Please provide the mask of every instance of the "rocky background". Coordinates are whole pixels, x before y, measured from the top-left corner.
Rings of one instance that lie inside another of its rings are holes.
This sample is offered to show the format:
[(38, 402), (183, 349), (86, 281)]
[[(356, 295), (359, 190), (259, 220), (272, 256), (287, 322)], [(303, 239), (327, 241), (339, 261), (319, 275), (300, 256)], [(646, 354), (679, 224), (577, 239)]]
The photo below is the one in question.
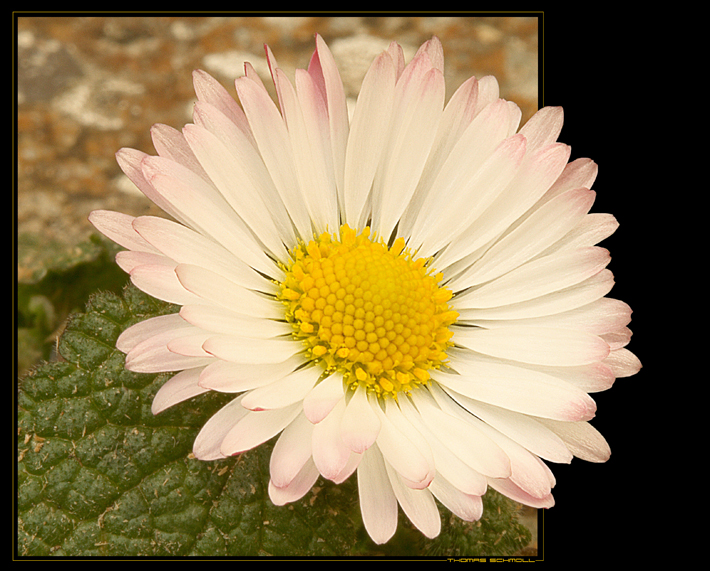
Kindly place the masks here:
[(508, 17), (310, 17), (137, 17), (20, 17), (17, 21), (17, 88), (18, 114), (17, 230), (22, 247), (18, 267), (20, 281), (41, 272), (47, 252), (71, 251), (94, 231), (86, 216), (94, 209), (112, 209), (136, 215), (161, 214), (120, 171), (113, 156), (120, 147), (131, 147), (154, 154), (148, 130), (157, 121), (179, 129), (190, 120), (194, 98), (191, 70), (202, 68), (220, 80), (235, 95), (233, 79), (243, 73), (243, 61), (251, 62), (268, 85), (270, 81), (264, 53), (264, 42), (272, 48), (280, 67), (292, 73), (296, 67), (306, 67), (314, 48), (314, 32), (323, 35), (337, 59), (348, 97), (356, 98), (363, 77), (372, 59), (394, 39), (400, 43), (410, 58), (421, 43), (436, 34), (444, 44), (448, 98), (467, 77), (494, 74), (499, 80), (503, 97), (516, 102), (523, 110), (523, 124), (538, 108), (538, 18), (512, 15)]

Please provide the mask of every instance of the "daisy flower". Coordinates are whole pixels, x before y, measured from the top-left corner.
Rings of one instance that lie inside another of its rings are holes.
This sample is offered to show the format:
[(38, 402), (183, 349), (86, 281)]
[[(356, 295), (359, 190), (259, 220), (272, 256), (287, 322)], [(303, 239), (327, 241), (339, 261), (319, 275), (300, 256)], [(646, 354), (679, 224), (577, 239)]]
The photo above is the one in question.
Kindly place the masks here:
[(494, 77), (470, 78), (445, 102), (442, 45), (436, 37), (423, 44), (408, 65), (397, 42), (372, 61), (350, 118), (334, 57), (318, 35), (308, 68), (295, 71), (295, 82), (286, 77), (267, 46), (266, 53), (278, 100), (274, 102), (249, 63), (236, 85), (240, 106), (216, 80), (200, 70), (192, 74), (197, 98), (192, 122), (179, 131), (160, 124), (151, 129), (157, 157), (127, 148), (116, 153), (121, 169), (145, 195), (176, 220), (96, 210), (89, 218), (98, 230), (127, 249), (115, 258), (137, 287), (154, 297), (182, 306), (178, 313), (145, 320), (127, 329), (116, 342), (131, 372), (178, 371), (154, 396), (153, 413), (210, 390), (235, 394), (234, 399), (211, 418), (195, 438), (194, 455), (205, 462), (238, 454), (279, 435), (271, 455), (269, 495), (278, 506), (302, 497), (320, 476), (339, 483), (356, 473), (363, 523), (374, 542), (385, 543), (397, 530), (398, 506), (426, 537), (438, 536), (441, 521), (435, 499), (462, 519), (472, 521), (482, 517), (481, 497), (489, 486), (516, 501), (538, 508), (552, 507), (553, 474), (544, 462), (605, 461), (611, 452), (602, 436), (588, 422), (596, 412), (590, 393), (610, 388), (615, 379), (637, 373), (640, 362), (628, 351), (630, 307), (606, 296), (613, 284), (608, 251), (594, 245), (613, 233), (618, 225), (610, 214), (590, 214), (597, 166), (588, 158), (569, 162), (570, 148), (557, 141), (563, 118), (561, 108), (542, 108), (519, 130), (521, 111), (501, 97)]

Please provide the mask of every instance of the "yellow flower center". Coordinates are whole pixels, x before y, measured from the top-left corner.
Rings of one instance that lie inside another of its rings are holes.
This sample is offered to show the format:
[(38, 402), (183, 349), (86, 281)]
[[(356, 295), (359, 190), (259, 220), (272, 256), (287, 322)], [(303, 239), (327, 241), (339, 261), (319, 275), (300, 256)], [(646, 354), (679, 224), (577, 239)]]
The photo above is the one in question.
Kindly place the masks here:
[(347, 385), (353, 389), (362, 384), (379, 397), (393, 396), (427, 382), (430, 377), (429, 370), (443, 365), (452, 334), (448, 327), (459, 317), (447, 304), (453, 293), (439, 284), (443, 274), (434, 274), (424, 258), (414, 259), (401, 237), (389, 248), (384, 242), (371, 240), (368, 226), (359, 235), (347, 226), (341, 226), (340, 240), (327, 232), (306, 244), (301, 242), (290, 252), (292, 261), (285, 269), (286, 278), (282, 283), (279, 298), (285, 303), (287, 320), (293, 324), (295, 337), (304, 341), (308, 358), (323, 365), (327, 374), (341, 372)]

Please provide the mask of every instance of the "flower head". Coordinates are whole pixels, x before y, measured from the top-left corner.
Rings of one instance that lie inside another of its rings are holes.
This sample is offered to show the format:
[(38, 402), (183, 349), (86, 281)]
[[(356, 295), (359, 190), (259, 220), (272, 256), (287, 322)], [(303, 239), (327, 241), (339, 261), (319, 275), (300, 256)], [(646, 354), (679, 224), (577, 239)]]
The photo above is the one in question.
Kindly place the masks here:
[(605, 297), (613, 285), (608, 251), (595, 245), (617, 229), (612, 215), (591, 213), (596, 164), (584, 158), (569, 163), (569, 147), (556, 141), (562, 126), (561, 108), (543, 108), (519, 131), (519, 107), (499, 97), (497, 82), (491, 77), (467, 80), (445, 104), (442, 45), (433, 37), (406, 66), (401, 48), (394, 42), (370, 66), (350, 119), (336, 63), (319, 35), (307, 70), (297, 70), (292, 84), (266, 49), (279, 104), (274, 102), (249, 63), (235, 85), (241, 106), (209, 75), (196, 70), (194, 121), (179, 132), (160, 124), (151, 130), (158, 156), (123, 148), (116, 156), (121, 167), (138, 188), (177, 221), (97, 210), (89, 219), (102, 232), (126, 248), (116, 259), (140, 290), (181, 306), (179, 313), (146, 320), (127, 329), (117, 340), (129, 370), (143, 372), (179, 371), (157, 392), (153, 413), (209, 390), (234, 393), (236, 397), (205, 424), (194, 443), (194, 456), (207, 461), (244, 452), (279, 434), (271, 456), (269, 494), (276, 505), (302, 498), (320, 476), (340, 483), (356, 472), (364, 525), (375, 542), (386, 542), (396, 530), (398, 505), (428, 538), (439, 534), (440, 520), (434, 497), (465, 521), (481, 518), (481, 497), (489, 486), (528, 506), (551, 507), (554, 478), (545, 463), (608, 459), (610, 448), (589, 422), (596, 410), (589, 393), (609, 388), (616, 377), (633, 375), (641, 365), (628, 350), (630, 310), (625, 303)]

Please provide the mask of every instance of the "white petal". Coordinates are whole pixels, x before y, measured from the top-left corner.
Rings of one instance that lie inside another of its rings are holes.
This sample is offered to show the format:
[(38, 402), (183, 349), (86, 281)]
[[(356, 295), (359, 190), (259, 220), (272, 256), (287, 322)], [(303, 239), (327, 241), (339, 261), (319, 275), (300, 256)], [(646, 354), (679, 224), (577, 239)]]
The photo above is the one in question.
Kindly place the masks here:
[(117, 264), (121, 269), (129, 274), (139, 266), (165, 266), (174, 269), (176, 265), (174, 261), (167, 257), (159, 253), (151, 253), (139, 251), (121, 251), (116, 254), (115, 260)]
[(209, 390), (202, 387), (197, 384), (200, 374), (204, 368), (200, 367), (195, 369), (188, 369), (176, 374), (162, 385), (156, 394), (152, 402), (151, 408), (151, 412), (155, 415), (176, 404), (182, 402)]
[(642, 367), (640, 360), (632, 353), (625, 348), (621, 348), (611, 352), (608, 357), (604, 360), (604, 364), (610, 367), (615, 377), (627, 377), (636, 374)]
[(613, 384), (615, 380), (615, 375), (611, 368), (606, 363), (609, 357), (601, 362), (575, 367), (545, 367), (535, 366), (534, 368), (539, 371), (558, 378), (588, 393), (600, 392), (609, 389)]
[(179, 213), (179, 220), (204, 235), (210, 237), (249, 265), (268, 275), (273, 271), (273, 264), (252, 236), (246, 226), (215, 188), (206, 182), (201, 177), (179, 164), (161, 157), (145, 157), (141, 164), (143, 174), (164, 200), (170, 204), (171, 210)]
[(311, 76), (304, 70), (297, 70), (299, 89), (298, 95), (282, 70), (276, 69), (275, 79), (293, 151), (295, 172), (303, 193), (301, 198), (306, 206), (317, 233), (337, 227), (337, 193), (333, 169), (326, 110), (320, 94), (313, 84)]
[(563, 237), (582, 220), (594, 201), (595, 193), (584, 189), (570, 191), (548, 202), (529, 216), (526, 220), (494, 245), (466, 272), (467, 278), (465, 282), (460, 277), (456, 284), (469, 286), (483, 283), (496, 278), (530, 260)]
[(302, 408), (299, 402), (284, 408), (264, 411), (249, 411), (225, 436), (220, 449), (225, 456), (230, 456), (253, 448), (268, 440), (280, 432), (294, 420)]
[(483, 107), (486, 105), (491, 103), (500, 97), (500, 88), (497, 79), (491, 75), (480, 77), (479, 80), (479, 100), (477, 103), (477, 107)]
[(175, 268), (174, 264), (166, 265), (162, 263), (149, 265), (141, 265), (133, 268), (130, 275), (132, 283), (138, 288), (148, 294), (161, 300), (180, 305), (191, 303), (198, 303), (200, 298), (187, 290), (179, 280), (175, 272)]
[(392, 489), (383, 458), (376, 445), (369, 448), (363, 455), (357, 470), (357, 475), (360, 506), (364, 525), (369, 535), (375, 543), (380, 544), (386, 543), (394, 534), (396, 530), (398, 513), (397, 500)]
[(228, 432), (243, 418), (250, 412), (241, 405), (240, 398), (236, 398), (223, 407), (207, 421), (198, 434), (193, 445), (193, 454), (198, 459), (208, 461), (224, 458), (225, 454), (221, 452), (221, 445)]
[(583, 391), (574, 386), (544, 373), (510, 364), (490, 362), (479, 360), (474, 357), (470, 360), (456, 359), (451, 365), (461, 374), (453, 374), (437, 371), (432, 371), (432, 377), (443, 386), (469, 398), (530, 415), (571, 421), (588, 420), (593, 417), (595, 408), (593, 400)]
[(169, 351), (167, 343), (181, 337), (188, 337), (198, 333), (198, 329), (188, 326), (166, 331), (158, 335), (154, 335), (133, 346), (126, 355), (126, 369), (136, 372), (159, 372), (176, 371), (184, 369), (207, 365), (213, 361), (213, 357), (201, 357), (185, 356)]
[(413, 198), (402, 218), (399, 231), (400, 235), (411, 236), (412, 225), (421, 214), (422, 204), (426, 200), (435, 179), (454, 146), (473, 119), (481, 110), (484, 105), (478, 105), (478, 81), (473, 76), (461, 85), (453, 94), (445, 107), (440, 120), (436, 136)]
[(396, 73), (395, 75), (397, 80), (399, 79), (405, 67), (405, 59), (403, 49), (396, 41), (392, 41), (388, 47), (387, 52), (390, 56), (395, 64), (395, 69)]
[(203, 343), (212, 335), (210, 332), (200, 331), (198, 333), (191, 335), (177, 338), (169, 341), (166, 345), (168, 351), (179, 354), (180, 355), (194, 357), (210, 357), (210, 354), (204, 351), (202, 347)]
[(116, 154), (116, 159), (119, 166), (126, 175), (147, 198), (168, 214), (183, 224), (187, 224), (188, 222), (177, 209), (172, 206), (171, 202), (162, 196), (147, 179), (143, 172), (142, 166), (145, 159), (149, 157), (146, 153), (128, 148), (122, 148)]
[(189, 146), (181, 132), (169, 126), (160, 124), (156, 124), (151, 129), (151, 134), (154, 145), (160, 157), (165, 158), (186, 168), (190, 171), (196, 174), (209, 185), (211, 185), (209, 177)]
[(339, 375), (331, 375), (316, 385), (305, 397), (303, 403), (304, 413), (311, 423), (316, 424), (322, 421), (340, 401), (344, 399), (345, 391), (343, 384), (343, 378)]
[(347, 106), (343, 85), (336, 63), (330, 50), (321, 36), (316, 33), (316, 49), (309, 63), (308, 72), (313, 78), (314, 82), (322, 92), (327, 105), (330, 130), (330, 134), (336, 183), (339, 190), (343, 188), (343, 180), (344, 166), (349, 126)]
[[(524, 163), (509, 187), (507, 194), (501, 195), (496, 207), (489, 213), (492, 218), (500, 216), (498, 224), (508, 226), (546, 194), (563, 172), (568, 162), (571, 151), (570, 147), (561, 143), (553, 143), (546, 146), (532, 150), (528, 150)], [(500, 211), (507, 209), (507, 213)]]
[(458, 489), (469, 495), (483, 495), (487, 488), (487, 482), (485, 477), (464, 463), (439, 440), (423, 422), (421, 415), (408, 398), (399, 398), (399, 405), (406, 418), (414, 425), (429, 445), (433, 455), (436, 471), (435, 480), (442, 476)]
[(415, 58), (404, 71), (395, 88), (395, 110), (394, 121), (385, 150), (383, 161), (374, 181), (373, 206), (373, 230), (380, 236), (389, 237), (411, 198), (414, 192), (423, 169), (435, 135), (439, 118), (443, 109), (444, 91), (444, 79), (440, 71), (431, 67), (427, 54), (420, 54), (424, 57)]
[(167, 334), (177, 329), (186, 329), (195, 330), (178, 314), (169, 314), (161, 316), (150, 318), (132, 325), (121, 333), (117, 340), (116, 345), (119, 350), (126, 353), (142, 342), (152, 337)]
[(554, 504), (552, 493), (544, 498), (536, 498), (523, 490), (509, 479), (496, 479), (490, 478), (489, 485), (498, 492), (518, 502), (538, 509), (545, 508), (551, 508)]
[(413, 489), (404, 484), (399, 473), (385, 460), (385, 464), (394, 494), (406, 515), (415, 526), (428, 538), (434, 538), (440, 533), (441, 527), (440, 515), (433, 497), (430, 491), (426, 489)]
[[(254, 68), (250, 62), (244, 62), (245, 76), (250, 80), (258, 87), (267, 93), (267, 90), (262, 80), (259, 75)], [(271, 69), (271, 60), (269, 59), (271, 55), (271, 49), (265, 45), (266, 49), (267, 63)]]
[(175, 269), (175, 273), (180, 284), (193, 295), (192, 303), (201, 304), (214, 304), (228, 309), (239, 314), (256, 318), (275, 319), (283, 319), (283, 311), (279, 303), (265, 296), (243, 287), (230, 280), (204, 268), (190, 264), (179, 264)]
[(314, 425), (312, 445), (313, 460), (321, 475), (326, 478), (331, 480), (337, 477), (345, 467), (351, 455), (350, 449), (345, 445), (340, 436), (340, 425), (345, 406), (344, 400), (341, 399), (328, 416), (319, 423)]
[(457, 516), (465, 521), (476, 521), (480, 519), (483, 513), (483, 504), (480, 496), (465, 494), (438, 475), (428, 488), (432, 494), (448, 509)]
[(371, 65), (364, 79), (359, 93), (350, 128), (345, 161), (344, 190), (344, 221), (353, 228), (359, 227), (362, 216), (371, 188), (377, 167), (380, 161), (388, 132), (394, 97), (395, 77), (394, 63), (387, 52), (383, 52)]
[(232, 163), (236, 163), (235, 167), (245, 173), (245, 177), (239, 182), (254, 189), (259, 196), (278, 229), (282, 241), (286, 244), (295, 243), (295, 235), (293, 225), (289, 218), (287, 210), (261, 157), (251, 134), (246, 135), (213, 106), (199, 102), (195, 106), (193, 114), (195, 123), (206, 129), (218, 137), (231, 153), (230, 157)]
[(339, 225), (338, 212), (338, 193), (332, 146), (327, 103), (323, 98), (312, 76), (304, 70), (297, 70), (295, 76), (297, 92), (303, 114), (311, 155), (312, 172), (318, 172), (314, 189), (321, 192), (306, 193), (310, 201), (315, 202), (312, 206), (316, 215), (316, 219), (325, 221), (327, 229), (331, 229)]
[(277, 381), (251, 391), (242, 400), (242, 405), (251, 410), (267, 410), (281, 408), (303, 400), (306, 394), (313, 388), (321, 373), (320, 367), (304, 367)]
[(279, 488), (285, 487), (294, 480), (307, 461), (311, 459), (313, 426), (303, 415), (299, 415), (295, 420), (284, 429), (274, 446), (270, 460), (270, 466), (269, 470), (272, 484)]
[(461, 322), (475, 322), (479, 320), (494, 319), (527, 319), (545, 316), (553, 315), (578, 308), (601, 298), (610, 292), (614, 284), (613, 275), (609, 270), (603, 270), (593, 276), (577, 284), (525, 301), (495, 307), (467, 309), (459, 306), (458, 299), (454, 298), (455, 309), (459, 312)]
[(208, 339), (203, 345), (204, 350), (218, 358), (229, 362), (258, 365), (282, 363), (304, 349), (297, 341), (286, 339), (257, 339), (223, 335), (216, 335)]
[(609, 346), (612, 351), (625, 347), (630, 342), (632, 334), (631, 330), (625, 327), (609, 333), (601, 334), (600, 336)]
[(205, 330), (232, 335), (265, 339), (287, 335), (292, 332), (292, 325), (270, 319), (263, 319), (241, 315), (222, 308), (210, 305), (185, 305), (180, 310), (180, 316), (186, 321)]
[(544, 147), (557, 141), (563, 125), (563, 109), (560, 107), (543, 107), (534, 114), (520, 130), (520, 133), (524, 135), (528, 141), (530, 150)]
[[(429, 212), (429, 219), (421, 217), (412, 232), (418, 239), (421, 235), (423, 244), (420, 255), (426, 256), (434, 254), (478, 219), (512, 181), (523, 160), (525, 152), (525, 139), (518, 135), (504, 140), (490, 154), (487, 150), (480, 152), (485, 158), (483, 162), (471, 161), (468, 168), (461, 168), (462, 157), (457, 144), (447, 163), (443, 166), (430, 195), (437, 201), (431, 207), (423, 207), (424, 212)], [(465, 135), (458, 143), (465, 142)]]
[(266, 92), (245, 76), (236, 80), (237, 91), (241, 102), (253, 131), (259, 150), (282, 200), (302, 238), (311, 238), (311, 225), (307, 209), (302, 199), (302, 192), (298, 185), (291, 145), (287, 129), (275, 105)]
[(319, 475), (319, 473), (312, 460), (309, 459), (298, 474), (287, 486), (279, 488), (274, 485), (273, 481), (270, 480), (268, 488), (269, 496), (274, 505), (281, 506), (299, 499), (305, 495), (314, 485)]
[(501, 433), (488, 425), (483, 424), (482, 428), (489, 437), (493, 440), (503, 449), (510, 460), (511, 466), (511, 472), (510, 481), (535, 498), (543, 499), (549, 496), (551, 492), (551, 488), (554, 484), (554, 479), (549, 469), (541, 460)]
[(331, 479), (334, 483), (338, 484), (342, 483), (349, 478), (352, 474), (357, 468), (362, 458), (362, 454), (357, 454), (351, 451), (350, 456), (348, 460), (343, 468), (340, 473)]
[(280, 363), (272, 364), (253, 364), (235, 363), (219, 360), (207, 366), (200, 377), (199, 384), (206, 388), (222, 392), (240, 392), (263, 386), (283, 378), (291, 373), (303, 363), (299, 355)]
[(507, 436), (541, 458), (558, 463), (569, 463), (572, 459), (572, 455), (559, 437), (534, 418), (502, 408), (470, 399), (465, 402), (465, 408), (489, 425)]
[(415, 55), (415, 59), (419, 53), (425, 52), (429, 57), (432, 66), (443, 73), (444, 69), (444, 58), (443, 47), (438, 37), (434, 36), (429, 40), (425, 41), (418, 49)]
[(132, 225), (135, 217), (116, 212), (101, 210), (97, 210), (90, 213), (88, 220), (103, 234), (118, 244), (132, 251), (137, 251), (155, 253), (160, 253), (157, 249), (150, 244), (136, 232)]
[(455, 327), (454, 342), (474, 351), (499, 358), (533, 364), (559, 366), (574, 366), (598, 362), (609, 355), (609, 346), (598, 336), (576, 330), (529, 326), (512, 326), (493, 329)]
[(362, 453), (373, 445), (376, 440), (381, 428), (381, 421), (372, 406), (380, 406), (370, 402), (364, 386), (360, 385), (353, 394), (343, 415), (341, 427), (341, 434), (344, 442), (353, 452)]
[(259, 240), (279, 259), (286, 259), (287, 252), (279, 237), (279, 233), (259, 192), (259, 188), (252, 185), (249, 174), (241, 166), (240, 161), (234, 159), (233, 152), (213, 134), (206, 129), (196, 125), (186, 125), (183, 130), (186, 140), (210, 178), (227, 202), (254, 233)]
[(577, 457), (587, 461), (600, 463), (605, 462), (609, 459), (611, 452), (608, 444), (602, 435), (590, 424), (584, 421), (571, 423), (545, 419), (539, 421), (546, 426), (561, 438), (570, 451)]
[(466, 421), (444, 411), (422, 391), (413, 391), (412, 400), (419, 411), (425, 424), (434, 435), (461, 460), (479, 473), (493, 477), (508, 477), (510, 473), (510, 462), (504, 452), (491, 440), (480, 431), (480, 421), (472, 416)]
[(236, 101), (231, 97), (227, 91), (218, 81), (202, 70), (195, 70), (193, 73), (193, 84), (198, 100), (205, 103), (213, 106), (223, 114), (246, 135), (251, 137), (251, 133), (244, 113)]
[[(448, 264), (470, 254), (474, 254), (500, 235), (541, 198), (554, 182), (566, 164), (570, 153), (570, 147), (556, 143), (549, 146), (527, 154), (512, 180), (504, 190), (497, 195), (495, 200), (476, 221), (460, 234), (454, 243), (450, 245), (444, 253)], [(438, 267), (444, 268), (443, 262), (438, 262)]]
[[(507, 305), (540, 297), (578, 284), (600, 272), (610, 261), (609, 252), (603, 248), (593, 247), (566, 252), (562, 252), (534, 260), (495, 280), (456, 296), (454, 304), (456, 308), (483, 308)], [(448, 287), (456, 289), (457, 285), (455, 280)]]
[[(377, 439), (378, 446), (386, 461), (390, 465), (407, 481), (407, 485), (421, 489), (426, 487), (430, 483), (434, 476), (433, 458), (427, 445), (411, 424), (407, 422), (393, 422), (391, 417), (395, 415), (393, 405), (389, 405), (387, 412), (383, 411), (379, 405), (373, 404), (373, 408), (378, 415), (381, 423), (381, 429)], [(408, 433), (401, 429), (410, 428)], [(394, 418), (401, 418), (401, 413)]]
[(620, 225), (614, 216), (610, 214), (598, 213), (590, 213), (585, 216), (580, 223), (565, 236), (542, 254), (546, 255), (567, 250), (577, 249), (589, 247), (598, 244), (613, 234)]
[[(526, 140), (521, 134), (505, 140), (509, 118), (509, 107), (503, 99), (485, 108), (471, 123), (453, 148), (443, 164), (425, 200), (420, 207), (421, 211), (412, 229), (414, 247), (420, 246), (422, 242), (432, 242), (432, 236), (440, 236), (445, 229), (455, 223), (459, 231), (472, 223), (510, 182), (525, 154)], [(434, 244), (426, 249), (432, 255), (441, 245)], [(461, 204), (466, 204), (467, 208), (463, 212)], [(485, 164), (484, 172), (480, 172)], [(428, 228), (433, 224), (435, 228)]]
[(607, 298), (601, 298), (583, 306), (555, 314), (533, 318), (513, 320), (478, 320), (468, 321), (469, 324), (487, 328), (505, 327), (512, 325), (530, 325), (582, 330), (600, 336), (608, 333), (625, 332), (625, 327), (631, 320), (631, 308), (625, 303), (618, 300)]
[(587, 158), (579, 158), (567, 164), (563, 171), (552, 186), (545, 195), (543, 200), (548, 200), (566, 191), (577, 188), (586, 188), (591, 189), (598, 173), (598, 166), (591, 160)]

